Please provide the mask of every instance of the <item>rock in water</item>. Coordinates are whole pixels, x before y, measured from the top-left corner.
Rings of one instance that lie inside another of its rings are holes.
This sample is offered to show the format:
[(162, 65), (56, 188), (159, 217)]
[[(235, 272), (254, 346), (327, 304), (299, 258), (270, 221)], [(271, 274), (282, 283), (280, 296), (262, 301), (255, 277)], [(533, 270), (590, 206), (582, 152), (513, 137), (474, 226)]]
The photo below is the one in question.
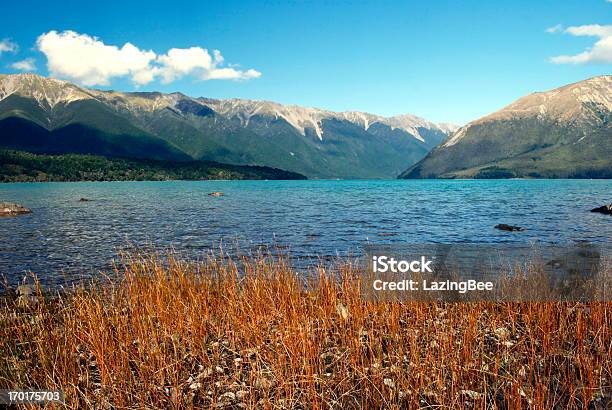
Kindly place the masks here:
[(21, 205), (13, 203), (5, 202), (0, 202), (0, 216), (13, 216), (25, 214), (28, 214), (32, 212), (30, 209), (26, 208)]
[(509, 231), (524, 231), (525, 229), (523, 227), (515, 226), (504, 224), (499, 224), (494, 227), (495, 228), (500, 230)]
[(592, 209), (591, 212), (601, 213), (607, 215), (612, 215), (612, 202), (611, 204), (605, 205)]
[(225, 193), (221, 192), (215, 191), (217, 192), (212, 192), (208, 194), (209, 196), (220, 197), (220, 196), (224, 196), (224, 194)]

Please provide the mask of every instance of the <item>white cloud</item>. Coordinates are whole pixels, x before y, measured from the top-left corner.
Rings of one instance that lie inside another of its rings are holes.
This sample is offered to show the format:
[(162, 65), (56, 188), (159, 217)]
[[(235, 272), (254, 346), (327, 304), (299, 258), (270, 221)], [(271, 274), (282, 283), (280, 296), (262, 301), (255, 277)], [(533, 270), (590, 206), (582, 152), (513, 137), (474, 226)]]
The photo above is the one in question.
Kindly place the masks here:
[(596, 24), (592, 25), (574, 26), (566, 28), (565, 32), (575, 36), (593, 36), (603, 38), (612, 36), (612, 25), (607, 25), (603, 26), (601, 25)]
[(194, 47), (184, 49), (172, 48), (166, 54), (158, 55), (150, 50), (142, 50), (128, 42), (121, 47), (107, 45), (97, 38), (71, 31), (60, 32), (51, 31), (40, 36), (37, 41), (38, 49), (45, 54), (50, 75), (71, 79), (85, 85), (108, 85), (114, 77), (129, 77), (136, 85), (144, 85), (160, 77), (162, 82), (168, 83), (185, 76), (190, 75), (202, 80), (219, 79), (246, 79), (259, 77), (261, 73), (252, 69), (243, 71), (230, 67), (223, 67), (224, 59), (219, 50), (214, 50), (212, 57), (206, 48)]
[(233, 68), (217, 68), (217, 69), (210, 71), (207, 75), (206, 79), (242, 79), (242, 80), (261, 77), (261, 73), (257, 70), (251, 69), (244, 71), (240, 71)]
[(196, 71), (205, 71), (210, 70), (213, 65), (213, 60), (208, 52), (200, 47), (192, 47), (187, 49), (180, 49), (174, 48), (169, 50), (167, 54), (158, 57), (157, 60), (162, 66), (160, 73), (163, 82), (171, 82), (178, 78)]
[(0, 40), (0, 55), (4, 52), (15, 52), (19, 49), (18, 48), (17, 44), (13, 42), (9, 39), (2, 39), (4, 40)]
[(208, 50), (198, 47), (192, 47), (187, 49), (180, 49), (174, 48), (169, 50), (167, 54), (159, 56), (155, 62), (160, 63), (159, 73), (162, 77), (162, 81), (167, 83), (186, 75), (192, 75), (202, 80), (220, 79), (229, 80), (235, 80), (255, 78), (261, 76), (261, 73), (253, 69), (243, 71), (230, 67), (221, 67), (224, 61), (224, 59), (219, 50), (213, 50), (213, 57), (209, 54)]
[(599, 39), (592, 46), (581, 53), (574, 55), (563, 55), (550, 58), (551, 63), (562, 64), (602, 63), (612, 63), (612, 25), (601, 25), (595, 24), (594, 25), (572, 26), (562, 31), (573, 36), (584, 36), (595, 37)]
[(32, 58), (27, 58), (25, 59), (11, 64), (11, 67), (14, 69), (26, 72), (35, 71), (36, 69), (35, 60)]
[(151, 70), (151, 63), (156, 57), (154, 52), (141, 50), (129, 43), (124, 44), (121, 48), (105, 44), (97, 38), (71, 31), (61, 32), (51, 31), (38, 37), (37, 44), (39, 49), (47, 58), (47, 65), (51, 76), (65, 77), (79, 82), (85, 85), (109, 85), (112, 78), (117, 77), (129, 76), (135, 84), (145, 84), (151, 79), (146, 73)]
[(550, 27), (545, 30), (548, 33), (555, 33), (559, 32), (563, 30), (563, 26), (561, 24), (557, 24), (557, 25)]

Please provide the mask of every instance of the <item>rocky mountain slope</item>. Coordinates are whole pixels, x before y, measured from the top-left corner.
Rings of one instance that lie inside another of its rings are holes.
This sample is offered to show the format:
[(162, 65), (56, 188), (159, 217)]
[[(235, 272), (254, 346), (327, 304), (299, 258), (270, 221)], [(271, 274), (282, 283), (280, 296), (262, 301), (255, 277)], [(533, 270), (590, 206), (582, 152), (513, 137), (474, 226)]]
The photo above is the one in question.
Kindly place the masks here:
[(178, 148), (135, 125), (96, 98), (94, 93), (64, 81), (49, 79), (30, 74), (0, 76), (0, 148), (20, 149), (28, 151), (46, 153), (86, 153), (126, 157), (177, 160), (191, 159)]
[(334, 112), (313, 108), (282, 105), (274, 102), (233, 99), (223, 100), (190, 97), (179, 93), (165, 94), (154, 92), (126, 93), (86, 89), (67, 82), (28, 74), (15, 75), (0, 75), (0, 147), (42, 153), (86, 153), (110, 156), (177, 160), (200, 159), (243, 165), (264, 165), (288, 170), (319, 178), (382, 178), (394, 176), (426, 155), (429, 150), (447, 138), (454, 126), (445, 124), (438, 125), (414, 116), (406, 115), (388, 118), (360, 112)]
[(572, 177), (583, 178), (612, 177), (612, 76), (600, 76), (545, 92), (533, 93), (516, 101), (499, 111), (472, 122), (457, 130), (447, 141), (430, 152), (424, 159), (401, 174), (399, 178), (483, 178), (536, 177), (559, 178)]

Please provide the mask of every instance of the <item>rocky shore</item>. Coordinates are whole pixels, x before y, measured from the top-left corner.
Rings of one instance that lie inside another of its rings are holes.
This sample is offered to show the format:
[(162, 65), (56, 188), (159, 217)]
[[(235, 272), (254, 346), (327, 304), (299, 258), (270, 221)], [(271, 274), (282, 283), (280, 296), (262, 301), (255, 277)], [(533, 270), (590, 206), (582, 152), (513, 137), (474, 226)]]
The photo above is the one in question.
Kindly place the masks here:
[(294, 408), (576, 408), (607, 409), (612, 407), (610, 344), (612, 340), (610, 303), (379, 303), (366, 301), (360, 296), (359, 271), (349, 263), (330, 270), (318, 269), (306, 284), (283, 260), (241, 260), (245, 275), (238, 273), (235, 264), (221, 258), (194, 263), (169, 258), (163, 262), (151, 257), (130, 259), (114, 273), (124, 278), (113, 285), (78, 289), (59, 298), (41, 300), (33, 303), (36, 286), (19, 288), (0, 310), (0, 388), (14, 388), (32, 384), (65, 391), (67, 408), (170, 408), (277, 409)]

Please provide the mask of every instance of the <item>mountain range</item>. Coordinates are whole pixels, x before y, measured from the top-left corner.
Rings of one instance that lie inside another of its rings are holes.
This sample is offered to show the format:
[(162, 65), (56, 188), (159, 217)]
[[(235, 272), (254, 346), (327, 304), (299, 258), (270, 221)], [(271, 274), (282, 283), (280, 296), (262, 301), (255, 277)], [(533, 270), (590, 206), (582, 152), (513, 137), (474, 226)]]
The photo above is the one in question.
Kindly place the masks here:
[(519, 99), (501, 110), (469, 123), (452, 134), (449, 139), (431, 151), (425, 158), (402, 173), (399, 178), (500, 178), (519, 177), (566, 178), (612, 178), (612, 76), (606, 75), (593, 78), (544, 92), (537, 92)]
[(392, 178), (424, 157), (431, 149), (445, 140), (458, 127), (448, 124), (436, 124), (412, 115), (384, 117), (362, 112), (336, 112), (264, 101), (228, 99), (193, 98), (180, 93), (102, 91), (78, 86), (69, 82), (30, 74), (0, 75), (0, 148), (44, 154), (91, 154), (109, 157), (178, 161), (204, 160), (230, 164), (269, 166), (303, 174), (311, 178)]
[(201, 160), (223, 164), (268, 166), (305, 175), (310, 178), (393, 178), (400, 174), (399, 178), (509, 178), (516, 177), (569, 178), (612, 178), (612, 76), (600, 76), (544, 92), (537, 92), (521, 98), (502, 109), (459, 128), (448, 124), (437, 124), (412, 115), (385, 117), (363, 112), (337, 112), (265, 101), (230, 99), (193, 98), (180, 93), (106, 91), (84, 88), (69, 82), (30, 74), (0, 75), (0, 148), (42, 154), (90, 154), (113, 158), (186, 162)]

